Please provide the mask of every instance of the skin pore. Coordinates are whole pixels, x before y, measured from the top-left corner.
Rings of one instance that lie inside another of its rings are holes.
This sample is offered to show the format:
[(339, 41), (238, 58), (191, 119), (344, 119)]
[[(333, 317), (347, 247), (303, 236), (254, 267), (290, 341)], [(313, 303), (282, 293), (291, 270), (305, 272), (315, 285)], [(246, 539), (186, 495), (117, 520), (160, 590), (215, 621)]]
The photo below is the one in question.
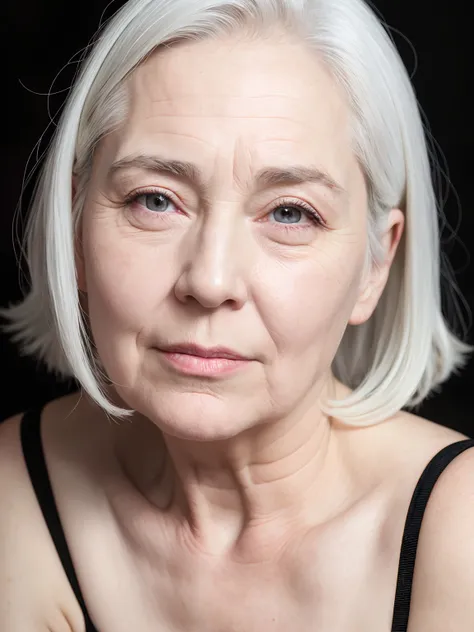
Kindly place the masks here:
[[(78, 255), (78, 276), (99, 357), (113, 385), (109, 395), (117, 403), (137, 411), (131, 421), (103, 425), (115, 460), (135, 495), (145, 499), (151, 519), (161, 520), (164, 513), (184, 548), (249, 563), (275, 555), (297, 535), (328, 520), (353, 501), (359, 482), (350, 447), (350, 437), (319, 409), (326, 396), (341, 397), (350, 391), (332, 377), (331, 364), (347, 324), (356, 325), (368, 320), (382, 292), (403, 228), (403, 213), (391, 210), (384, 240), (386, 260), (364, 275), (367, 240), (367, 199), (364, 178), (351, 147), (351, 117), (344, 96), (316, 56), (281, 34), (255, 41), (242, 37), (183, 44), (151, 55), (128, 80), (129, 110), (123, 126), (101, 142), (96, 152), (82, 220), (81, 251)], [(227, 347), (249, 359), (238, 371), (210, 376), (184, 374), (170, 365), (161, 348), (180, 343)], [(296, 166), (319, 170), (319, 175), (306, 182), (257, 176), (264, 169), (288, 170)], [(182, 172), (163, 170), (163, 160), (191, 163), (200, 174), (200, 183)], [(139, 529), (135, 520), (129, 529)]]

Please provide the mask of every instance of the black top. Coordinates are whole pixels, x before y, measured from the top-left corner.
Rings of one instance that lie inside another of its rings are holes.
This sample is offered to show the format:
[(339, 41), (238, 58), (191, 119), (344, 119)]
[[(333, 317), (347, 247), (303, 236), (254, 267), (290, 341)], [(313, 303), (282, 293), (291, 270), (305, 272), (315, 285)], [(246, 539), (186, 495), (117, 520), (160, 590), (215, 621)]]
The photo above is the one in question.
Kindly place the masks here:
[[(474, 439), (466, 439), (447, 446), (438, 452), (429, 462), (418, 481), (408, 510), (401, 547), (391, 632), (407, 632), (412, 585), (417, 545), (423, 515), (432, 490), (438, 478), (450, 462), (463, 451), (474, 446)], [(21, 440), (24, 457), (35, 492), (45, 520), (70, 583), (83, 612), (86, 624), (86, 632), (98, 632), (89, 616), (74, 568), (57, 509), (45, 461), (40, 432), (41, 409), (34, 409), (25, 413), (21, 422)]]

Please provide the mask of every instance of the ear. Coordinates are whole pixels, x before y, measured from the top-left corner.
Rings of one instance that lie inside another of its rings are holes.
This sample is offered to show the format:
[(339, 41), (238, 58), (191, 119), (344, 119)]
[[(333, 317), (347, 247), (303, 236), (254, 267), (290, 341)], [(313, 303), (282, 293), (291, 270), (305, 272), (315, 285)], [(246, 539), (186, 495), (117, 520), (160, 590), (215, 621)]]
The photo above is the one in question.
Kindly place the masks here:
[(373, 265), (362, 281), (358, 298), (348, 322), (352, 325), (358, 325), (367, 321), (374, 311), (387, 282), (391, 266), (401, 239), (403, 233), (405, 221), (404, 215), (400, 209), (392, 209), (389, 214), (385, 231), (382, 237), (382, 243), (384, 254), (383, 260), (376, 265)]
[[(82, 243), (82, 235), (79, 226), (74, 236), (74, 242), (75, 264), (78, 288), (80, 292), (86, 293), (87, 291), (85, 271)], [(72, 176), (71, 199), (71, 204), (74, 205), (77, 192), (77, 179), (75, 175)]]

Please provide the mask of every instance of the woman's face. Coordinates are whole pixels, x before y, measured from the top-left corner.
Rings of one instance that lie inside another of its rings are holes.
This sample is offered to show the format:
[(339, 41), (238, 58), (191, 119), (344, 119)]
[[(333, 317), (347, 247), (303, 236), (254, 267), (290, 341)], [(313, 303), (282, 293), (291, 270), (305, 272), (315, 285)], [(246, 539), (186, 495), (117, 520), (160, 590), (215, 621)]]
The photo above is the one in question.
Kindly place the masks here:
[[(255, 43), (238, 39), (185, 44), (153, 55), (136, 71), (129, 82), (130, 107), (124, 126), (103, 141), (96, 153), (83, 218), (80, 281), (86, 293), (91, 328), (100, 358), (121, 399), (171, 435), (198, 440), (228, 438), (259, 423), (291, 415), (317, 401), (347, 323), (364, 321), (376, 305), (361, 282), (366, 250), (367, 202), (363, 176), (352, 151), (349, 110), (340, 92), (321, 64), (305, 49), (284, 39), (270, 38)], [(233, 364), (164, 353), (166, 347), (180, 344), (228, 348), (248, 361)]]

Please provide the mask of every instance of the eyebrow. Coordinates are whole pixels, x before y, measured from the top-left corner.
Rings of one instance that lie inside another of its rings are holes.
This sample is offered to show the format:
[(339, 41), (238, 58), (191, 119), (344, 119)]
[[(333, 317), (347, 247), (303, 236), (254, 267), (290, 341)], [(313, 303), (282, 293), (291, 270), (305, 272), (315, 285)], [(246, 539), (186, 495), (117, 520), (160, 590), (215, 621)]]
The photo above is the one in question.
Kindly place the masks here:
[[(264, 167), (256, 175), (256, 181), (259, 188), (271, 187), (281, 185), (296, 185), (306, 183), (316, 183), (323, 186), (339, 197), (346, 194), (346, 190), (326, 171), (318, 167), (305, 165), (295, 165), (287, 167)], [(136, 155), (121, 159), (113, 163), (109, 169), (108, 176), (112, 179), (117, 173), (130, 169), (138, 169), (176, 176), (191, 182), (197, 184), (202, 191), (208, 192), (209, 188), (200, 170), (195, 164), (185, 161), (168, 159), (153, 155)]]

